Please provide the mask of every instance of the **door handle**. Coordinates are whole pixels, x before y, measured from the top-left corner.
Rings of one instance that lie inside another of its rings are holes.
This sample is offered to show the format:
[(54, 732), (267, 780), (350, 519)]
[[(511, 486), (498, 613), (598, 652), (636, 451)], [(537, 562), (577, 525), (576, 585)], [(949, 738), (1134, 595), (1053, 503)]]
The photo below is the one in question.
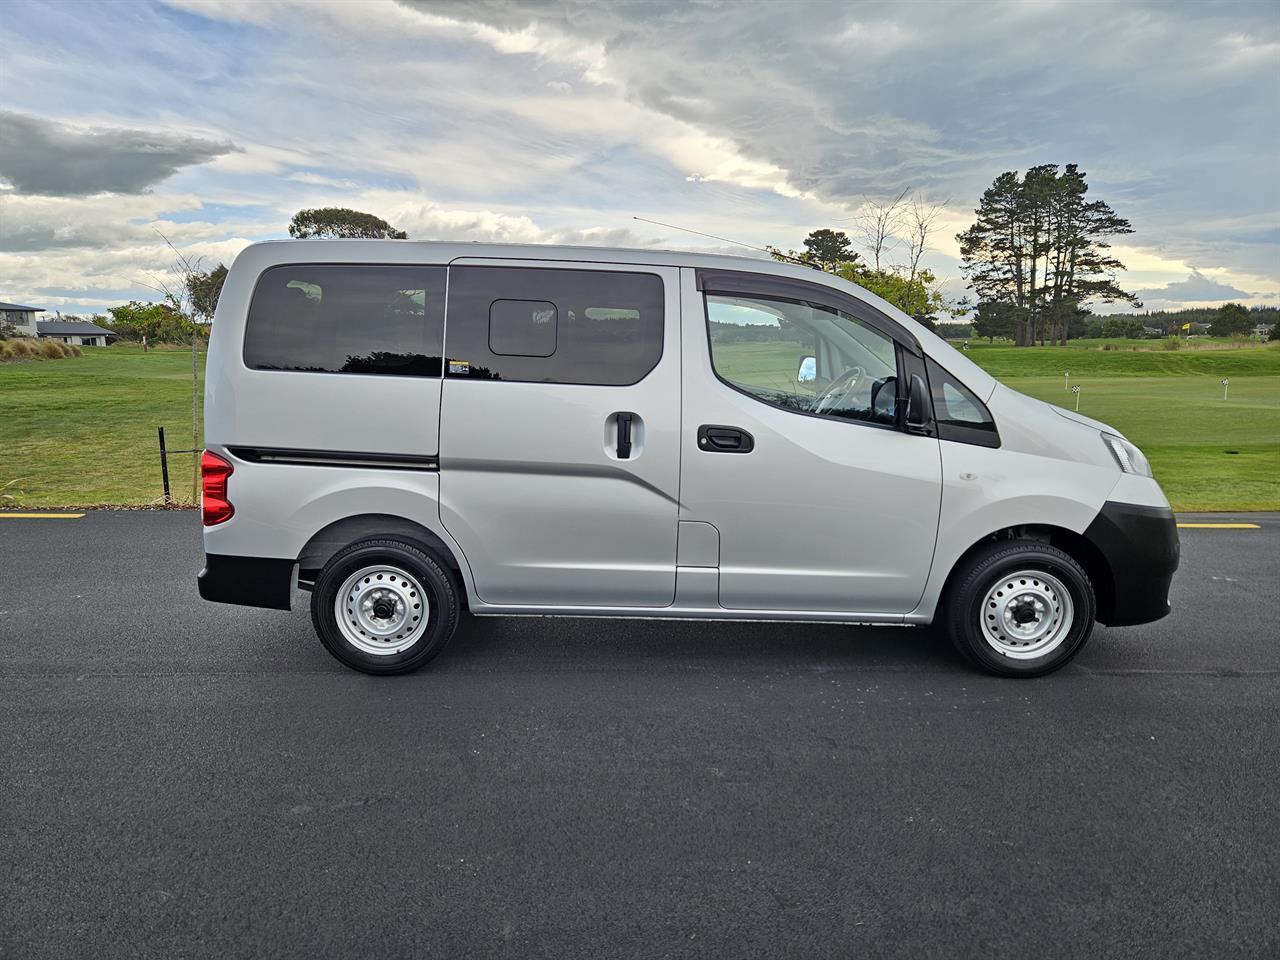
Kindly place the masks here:
[(616, 417), (617, 431), (617, 444), (616, 451), (618, 459), (629, 459), (632, 451), (632, 428), (633, 414), (627, 413), (618, 413)]
[(698, 428), (697, 439), (699, 449), (708, 452), (739, 453), (750, 453), (754, 448), (754, 437), (748, 432), (740, 428), (729, 426), (704, 424)]

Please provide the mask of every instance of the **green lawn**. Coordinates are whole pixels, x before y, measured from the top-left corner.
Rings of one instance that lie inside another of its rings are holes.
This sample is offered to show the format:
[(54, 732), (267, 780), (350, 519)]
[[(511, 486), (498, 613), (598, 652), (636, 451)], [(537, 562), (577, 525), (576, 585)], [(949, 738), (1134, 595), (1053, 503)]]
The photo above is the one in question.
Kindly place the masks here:
[[(1203, 338), (1190, 349), (1166, 350), (1151, 341), (1077, 341), (1068, 346), (1019, 348), (1008, 345), (987, 345), (972, 340), (968, 356), (1014, 389), (1072, 410), (1076, 399), (1067, 386), (1080, 386), (1079, 412), (1114, 425), (1142, 448), (1176, 510), (1280, 510), (1280, 344), (1242, 346), (1223, 340)], [(1227, 399), (1223, 400), (1222, 378), (1229, 379)]]
[[(1071, 384), (1081, 386), (1079, 412), (1117, 427), (1139, 446), (1149, 458), (1154, 473), (1177, 510), (1280, 510), (1280, 376), (1230, 376), (1228, 399), (1224, 401), (1220, 377), (1203, 375), (1120, 377), (1072, 375)], [(1074, 398), (1060, 377), (1002, 378), (1009, 387), (1068, 409), (1074, 409)]]
[[(191, 359), (189, 349), (153, 349), (144, 354), (139, 346), (119, 344), (103, 348), (84, 347), (84, 357), (58, 360), (0, 363), (0, 486), (16, 479), (17, 505), (56, 506), (107, 504), (144, 504), (161, 500), (162, 488), (156, 437), (156, 426), (164, 426), (170, 448), (191, 449)], [(175, 497), (191, 498), (192, 456), (171, 456), (171, 483)], [(199, 356), (202, 379), (204, 357)]]
[[(1280, 510), (1280, 345), (1210, 350), (1100, 350), (1097, 343), (1083, 342), (1067, 347), (1020, 348), (971, 342), (969, 357), (1018, 390), (1071, 409), (1075, 399), (1064, 387), (1063, 371), (1071, 371), (1071, 384), (1081, 386), (1080, 412), (1115, 425), (1143, 449), (1177, 510)], [(19, 506), (60, 506), (111, 503), (137, 505), (156, 501), (162, 496), (154, 428), (165, 425), (171, 448), (191, 447), (190, 354), (179, 350), (154, 350), (144, 355), (137, 346), (119, 345), (86, 349), (84, 358), (0, 364), (0, 487), (16, 478)], [(736, 361), (740, 375), (779, 369), (769, 354), (783, 345), (742, 344)], [(175, 457), (171, 471), (174, 493), (189, 495), (191, 458)], [(1229, 399), (1222, 400), (1221, 377), (1230, 378)]]

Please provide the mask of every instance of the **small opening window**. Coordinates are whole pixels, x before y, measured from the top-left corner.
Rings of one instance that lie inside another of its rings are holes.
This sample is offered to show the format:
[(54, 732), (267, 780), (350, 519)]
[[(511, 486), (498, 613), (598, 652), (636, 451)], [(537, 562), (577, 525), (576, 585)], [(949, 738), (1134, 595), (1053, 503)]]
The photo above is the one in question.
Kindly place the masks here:
[(490, 307), (489, 332), (489, 347), (493, 354), (510, 356), (549, 357), (556, 353), (558, 328), (558, 312), (555, 304), (547, 301), (502, 299), (494, 301)]

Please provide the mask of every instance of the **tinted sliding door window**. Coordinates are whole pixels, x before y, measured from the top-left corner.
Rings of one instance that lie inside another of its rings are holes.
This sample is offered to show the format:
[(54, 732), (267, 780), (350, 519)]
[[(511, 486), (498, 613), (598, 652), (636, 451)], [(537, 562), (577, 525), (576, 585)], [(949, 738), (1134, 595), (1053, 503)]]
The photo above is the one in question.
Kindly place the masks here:
[(634, 272), (540, 268), (462, 266), (451, 268), (446, 352), (448, 361), (446, 376), (480, 379), (602, 385), (631, 385), (644, 378), (657, 365), (663, 350), (664, 288), (659, 276)]
[(897, 398), (897, 356), (893, 340), (884, 333), (840, 311), (814, 303), (753, 296), (736, 296), (717, 293), (705, 296), (712, 364), (719, 378), (736, 389), (771, 405), (810, 415), (887, 426), (896, 424)]
[(446, 267), (317, 264), (277, 266), (263, 272), (255, 288), (246, 325), (244, 353), (245, 365), (259, 370), (437, 377), (441, 375)]

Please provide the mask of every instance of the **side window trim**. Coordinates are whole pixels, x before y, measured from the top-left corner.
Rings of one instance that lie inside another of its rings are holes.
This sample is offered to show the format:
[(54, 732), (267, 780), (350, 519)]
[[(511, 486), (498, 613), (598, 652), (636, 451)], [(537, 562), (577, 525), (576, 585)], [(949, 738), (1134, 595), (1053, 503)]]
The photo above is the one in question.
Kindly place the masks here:
[[(713, 375), (724, 386), (765, 406), (788, 413), (834, 423), (840, 423), (883, 430), (902, 432), (905, 424), (903, 404), (901, 400), (902, 383), (904, 378), (905, 362), (909, 355), (898, 341), (894, 343), (896, 387), (899, 395), (896, 401), (895, 423), (878, 423), (874, 421), (835, 417), (787, 407), (767, 401), (722, 376), (716, 366), (714, 358), (714, 345), (711, 334), (711, 323), (707, 298), (714, 295), (733, 296), (745, 295), (746, 291), (735, 290), (731, 291), (708, 290), (702, 291), (703, 325), (707, 341), (708, 357)], [(752, 292), (752, 296), (763, 296)]]

